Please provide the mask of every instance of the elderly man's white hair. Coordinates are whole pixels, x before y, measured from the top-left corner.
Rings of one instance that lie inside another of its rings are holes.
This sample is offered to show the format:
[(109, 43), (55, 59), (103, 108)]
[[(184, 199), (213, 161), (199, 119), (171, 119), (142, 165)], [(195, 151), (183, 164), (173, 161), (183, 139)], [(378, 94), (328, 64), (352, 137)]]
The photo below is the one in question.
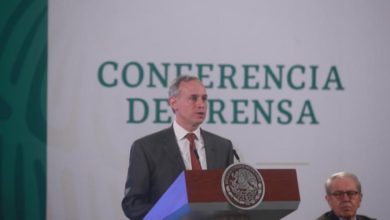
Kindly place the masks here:
[(357, 187), (358, 192), (360, 193), (362, 192), (361, 188), (361, 184), (358, 178), (355, 174), (349, 172), (341, 171), (343, 172), (338, 172), (331, 175), (327, 180), (325, 184), (325, 189), (327, 194), (329, 195), (333, 192), (330, 191), (331, 183), (336, 179), (344, 178), (348, 178), (352, 179), (355, 183)]

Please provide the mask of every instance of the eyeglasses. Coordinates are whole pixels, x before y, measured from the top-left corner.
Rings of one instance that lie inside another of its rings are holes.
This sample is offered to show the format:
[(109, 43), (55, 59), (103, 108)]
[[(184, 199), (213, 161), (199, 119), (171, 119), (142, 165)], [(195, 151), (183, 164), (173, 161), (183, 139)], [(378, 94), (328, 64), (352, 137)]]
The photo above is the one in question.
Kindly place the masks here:
[(337, 191), (329, 194), (337, 198), (337, 199), (341, 199), (345, 196), (343, 195), (347, 195), (350, 199), (356, 198), (355, 197), (360, 194), (360, 192), (356, 191)]

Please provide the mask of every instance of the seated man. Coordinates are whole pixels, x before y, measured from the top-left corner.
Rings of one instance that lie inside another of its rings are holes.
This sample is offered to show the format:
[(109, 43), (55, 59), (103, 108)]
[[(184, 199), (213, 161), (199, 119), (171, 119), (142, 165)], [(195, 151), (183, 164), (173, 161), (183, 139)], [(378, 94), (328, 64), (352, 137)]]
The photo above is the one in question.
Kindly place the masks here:
[(374, 220), (374, 219), (361, 215), (357, 215), (357, 210), (360, 206), (361, 201), (363, 196), (361, 190), (361, 185), (356, 175), (350, 173), (344, 172), (340, 172), (334, 174), (328, 178), (325, 184), (326, 195), (325, 197), (332, 211), (330, 211), (317, 218), (317, 220)]

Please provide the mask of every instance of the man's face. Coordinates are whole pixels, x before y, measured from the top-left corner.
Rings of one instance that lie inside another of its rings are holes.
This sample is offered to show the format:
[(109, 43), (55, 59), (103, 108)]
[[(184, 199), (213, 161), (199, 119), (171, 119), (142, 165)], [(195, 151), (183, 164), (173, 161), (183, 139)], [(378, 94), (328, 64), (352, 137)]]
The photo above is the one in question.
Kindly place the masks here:
[(356, 214), (357, 210), (360, 206), (362, 195), (358, 190), (356, 185), (352, 178), (344, 177), (342, 178), (338, 178), (333, 180), (330, 187), (330, 193), (332, 194), (326, 196), (326, 199), (330, 207), (337, 216), (348, 219), (354, 217)]
[(193, 80), (186, 82), (181, 82), (179, 86), (180, 93), (175, 97), (170, 97), (169, 102), (170, 106), (174, 109), (177, 123), (188, 131), (192, 131), (196, 129), (204, 120), (206, 116), (207, 108), (207, 94), (205, 89), (201, 82), (197, 80)]

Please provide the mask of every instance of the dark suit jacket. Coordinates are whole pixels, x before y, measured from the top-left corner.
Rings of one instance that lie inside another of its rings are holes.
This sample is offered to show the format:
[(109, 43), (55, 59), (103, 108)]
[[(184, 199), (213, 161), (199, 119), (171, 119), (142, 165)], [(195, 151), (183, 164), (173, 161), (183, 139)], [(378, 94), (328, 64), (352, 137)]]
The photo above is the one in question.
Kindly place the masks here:
[[(185, 166), (174, 133), (173, 126), (137, 140), (133, 144), (131, 148), (129, 165), (125, 189), (125, 195), (122, 201), (122, 208), (126, 216), (132, 220), (142, 219), (169, 187), (181, 172), (185, 170)], [(208, 169), (224, 169), (233, 163), (232, 145), (231, 141), (201, 129), (201, 134), (203, 138), (205, 149)]]
[[(330, 212), (327, 212), (322, 215), (318, 218), (316, 219), (319, 220), (339, 220), (339, 219), (332, 211), (328, 211)], [(371, 218), (370, 218), (366, 216), (361, 215), (357, 215), (357, 220), (376, 220)]]

